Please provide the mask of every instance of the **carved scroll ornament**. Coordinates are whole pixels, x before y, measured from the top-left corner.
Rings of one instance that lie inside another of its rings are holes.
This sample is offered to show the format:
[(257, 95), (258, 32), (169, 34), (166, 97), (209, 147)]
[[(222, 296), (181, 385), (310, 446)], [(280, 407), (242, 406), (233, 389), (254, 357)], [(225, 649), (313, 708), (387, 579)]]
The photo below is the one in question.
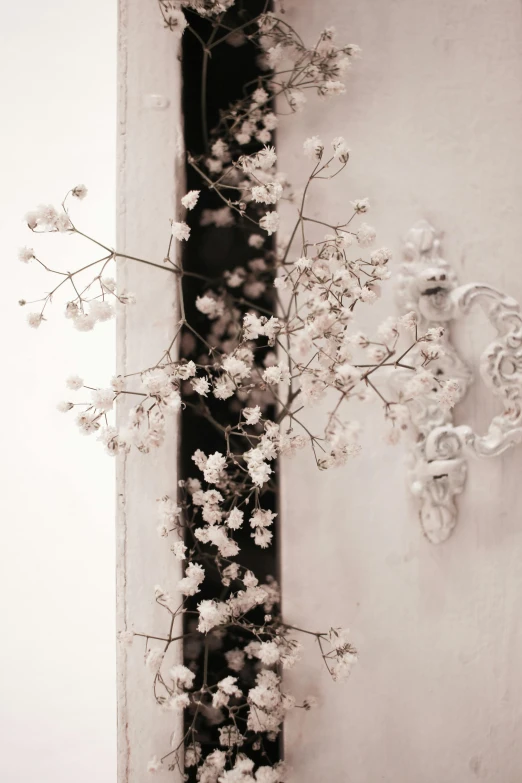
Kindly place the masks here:
[[(457, 378), (460, 382), (463, 398), (473, 378), (471, 370), (459, 356), (451, 342), (450, 329), (451, 322), (466, 316), (475, 305), (480, 304), (496, 331), (496, 338), (484, 351), (480, 360), (480, 373), (485, 383), (502, 402), (503, 412), (493, 418), (486, 435), (479, 435), (466, 425), (455, 425), (452, 411), (443, 410), (436, 402), (435, 390), (408, 403), (415, 438), (411, 448), (410, 487), (419, 504), (420, 521), (426, 537), (433, 543), (441, 543), (450, 536), (457, 522), (456, 496), (464, 489), (467, 470), (467, 456), (493, 457), (522, 441), (522, 318), (519, 304), (512, 298), (487, 285), (474, 283), (459, 286), (454, 270), (440, 255), (440, 241), (435, 229), (424, 220), (410, 229), (405, 246), (405, 262), (401, 267), (398, 279), (397, 302), (402, 312), (416, 311), (421, 332), (431, 327), (444, 325), (443, 356), (430, 363), (430, 369), (440, 379)], [(396, 373), (395, 385), (400, 387), (406, 379)]]

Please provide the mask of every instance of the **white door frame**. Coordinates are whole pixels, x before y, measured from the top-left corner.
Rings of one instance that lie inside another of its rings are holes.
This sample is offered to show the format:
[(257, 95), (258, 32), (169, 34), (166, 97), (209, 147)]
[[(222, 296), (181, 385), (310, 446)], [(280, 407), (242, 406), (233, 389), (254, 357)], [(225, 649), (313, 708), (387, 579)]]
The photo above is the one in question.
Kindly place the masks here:
[[(160, 11), (155, 0), (119, 0), (119, 49), (117, 250), (162, 264), (167, 248), (171, 218), (175, 217), (183, 183), (184, 153), (181, 107), (181, 82), (178, 39), (163, 27)], [(156, 533), (156, 500), (166, 494), (176, 498), (178, 441), (177, 422), (168, 420), (166, 442), (157, 452), (144, 455), (135, 450), (118, 458), (117, 479), (118, 504), (117, 523), (117, 630), (164, 635), (169, 621), (165, 611), (155, 603), (154, 588), (157, 583), (170, 590), (180, 577), (180, 566), (163, 540)], [(153, 673), (144, 666), (145, 639), (135, 637), (132, 645), (118, 644), (118, 783), (144, 783), (149, 759), (169, 751), (172, 733), (181, 738), (182, 713), (163, 712), (155, 702), (152, 690)], [(176, 276), (132, 261), (119, 260), (118, 285), (137, 294), (137, 304), (125, 308), (118, 321), (118, 374), (140, 372), (158, 360), (174, 335), (177, 317)], [(176, 780), (167, 768), (156, 775), (156, 780)], [(123, 404), (118, 414), (122, 420), (127, 414)], [(174, 652), (181, 657), (181, 648)]]

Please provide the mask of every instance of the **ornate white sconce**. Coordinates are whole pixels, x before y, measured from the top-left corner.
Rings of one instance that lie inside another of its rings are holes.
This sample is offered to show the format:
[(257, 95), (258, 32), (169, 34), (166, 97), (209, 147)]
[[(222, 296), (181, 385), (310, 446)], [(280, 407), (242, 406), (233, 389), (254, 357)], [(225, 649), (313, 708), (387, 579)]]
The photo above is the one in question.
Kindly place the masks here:
[[(443, 340), (444, 356), (430, 363), (430, 369), (440, 378), (459, 378), (463, 397), (473, 379), (472, 372), (459, 356), (451, 342), (450, 326), (452, 322), (465, 316), (475, 304), (480, 304), (497, 333), (497, 337), (483, 352), (480, 362), (480, 373), (485, 383), (502, 402), (503, 412), (493, 418), (485, 436), (478, 435), (467, 425), (454, 425), (452, 411), (441, 410), (433, 393), (409, 402), (412, 426), (416, 437), (411, 449), (410, 488), (420, 504), (420, 520), (424, 533), (432, 543), (441, 543), (449, 537), (457, 522), (456, 495), (462, 492), (466, 478), (468, 453), (480, 457), (497, 456), (522, 440), (522, 320), (519, 303), (488, 285), (473, 283), (459, 286), (454, 269), (441, 257), (439, 235), (429, 223), (421, 220), (408, 233), (405, 246), (405, 262), (401, 267), (398, 279), (397, 302), (402, 312), (416, 311), (422, 331), (434, 326), (444, 326), (446, 330)], [(397, 372), (396, 383), (401, 384), (401, 378)]]

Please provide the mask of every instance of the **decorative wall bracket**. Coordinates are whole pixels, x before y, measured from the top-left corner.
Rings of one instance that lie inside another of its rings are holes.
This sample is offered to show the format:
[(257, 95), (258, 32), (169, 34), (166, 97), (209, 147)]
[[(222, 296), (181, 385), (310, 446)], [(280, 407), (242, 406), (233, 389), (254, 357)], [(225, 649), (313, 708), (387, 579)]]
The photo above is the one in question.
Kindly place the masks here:
[[(416, 311), (421, 333), (431, 327), (443, 325), (446, 329), (442, 344), (444, 355), (430, 363), (430, 368), (439, 379), (459, 378), (463, 397), (473, 379), (471, 369), (464, 363), (451, 343), (450, 328), (452, 322), (467, 315), (473, 306), (479, 304), (496, 330), (497, 337), (484, 351), (480, 360), (480, 373), (485, 383), (502, 402), (503, 412), (493, 418), (486, 435), (478, 435), (468, 426), (454, 424), (452, 411), (442, 410), (435, 397), (435, 390), (408, 403), (415, 439), (411, 448), (410, 487), (420, 506), (420, 522), (426, 537), (433, 543), (441, 543), (450, 536), (457, 522), (456, 496), (464, 489), (467, 471), (467, 456), (490, 457), (498, 455), (522, 441), (522, 320), (520, 305), (512, 298), (487, 285), (475, 283), (459, 286), (452, 266), (440, 256), (440, 236), (428, 222), (422, 221), (414, 226), (407, 235), (404, 251), (405, 261), (398, 276), (397, 301), (402, 313)], [(394, 385), (400, 389), (407, 378), (395, 372)]]

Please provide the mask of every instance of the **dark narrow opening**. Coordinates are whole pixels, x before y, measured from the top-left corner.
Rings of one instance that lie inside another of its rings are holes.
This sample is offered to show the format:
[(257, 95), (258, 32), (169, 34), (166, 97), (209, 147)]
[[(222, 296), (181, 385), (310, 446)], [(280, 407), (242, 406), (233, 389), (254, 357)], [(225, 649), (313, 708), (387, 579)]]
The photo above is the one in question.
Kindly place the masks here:
[[(202, 336), (208, 335), (209, 321), (195, 306), (195, 299), (209, 291), (219, 294), (225, 290), (222, 279), (223, 273), (241, 267), (249, 271), (249, 263), (262, 256), (269, 258), (274, 249), (267, 239), (261, 251), (247, 244), (249, 235), (258, 232), (247, 220), (236, 215), (233, 225), (219, 227), (205, 220), (205, 210), (215, 210), (224, 206), (218, 195), (202, 186), (201, 176), (189, 163), (189, 155), (203, 161), (216, 137), (214, 131), (222, 116), (221, 112), (255, 89), (257, 79), (261, 72), (257, 63), (259, 52), (251, 41), (224, 41), (214, 48), (206, 66), (206, 93), (202, 94), (204, 75), (204, 56), (201, 42), (195, 34), (185, 34), (183, 38), (183, 102), (185, 141), (187, 154), (186, 190), (202, 190), (198, 204), (185, 218), (191, 228), (191, 237), (185, 248), (183, 260), (184, 269), (211, 279), (212, 283), (196, 278), (184, 277), (185, 316), (189, 324)], [(235, 398), (223, 402), (210, 396), (203, 400), (192, 393), (188, 383), (184, 393), (185, 410), (182, 417), (180, 461), (182, 478), (201, 477), (191, 457), (197, 449), (203, 449), (206, 454), (225, 450), (224, 434), (207, 417), (207, 412), (223, 427), (237, 424), (241, 403)], [(208, 673), (208, 684), (215, 684), (222, 678), (236, 673), (228, 668), (226, 653), (244, 645), (248, 638), (241, 629), (216, 630), (209, 634), (210, 643), (205, 654), (202, 635), (193, 635), (196, 624), (195, 615), (186, 614), (184, 631), (188, 634), (184, 646), (185, 664), (196, 672), (196, 688), (204, 667)], [(277, 576), (278, 524), (273, 528), (274, 540), (269, 548), (261, 549), (253, 542), (248, 528), (237, 531), (234, 536), (241, 549), (237, 561), (254, 571), (260, 582)], [(200, 592), (188, 601), (188, 609), (194, 611), (201, 600), (221, 595), (222, 599), (241, 588), (237, 582), (227, 587), (222, 584), (218, 569), (207, 564), (207, 575)], [(219, 717), (210, 709), (203, 709), (198, 719), (195, 739), (202, 745), (204, 755), (219, 746)], [(251, 744), (242, 748), (258, 764), (274, 763), (281, 758), (281, 735), (264, 741), (261, 747)], [(215, 361), (206, 346), (190, 329), (185, 329), (182, 344), (182, 356), (199, 364)], [(236, 5), (226, 16), (229, 27), (238, 27), (267, 8), (265, 0), (250, 0)], [(190, 23), (202, 41), (209, 41), (214, 29), (212, 22), (190, 13)], [(251, 661), (237, 676), (244, 692), (255, 685), (255, 662)], [(263, 507), (276, 511), (277, 470), (270, 489), (263, 494)], [(273, 311), (272, 285), (267, 285), (266, 291), (255, 301), (267, 310)], [(260, 142), (240, 147), (242, 154), (253, 152), (262, 147)], [(185, 731), (193, 724), (194, 710), (185, 710)], [(256, 362), (262, 363), (270, 347), (262, 348), (256, 352)], [(264, 608), (252, 610), (257, 622), (263, 622)], [(233, 447), (242, 452), (248, 449), (248, 443), (234, 442)], [(195, 779), (195, 766), (186, 770), (190, 780)], [(216, 548), (206, 544), (209, 555), (215, 556)], [(238, 309), (247, 312), (249, 308), (237, 303)], [(266, 415), (274, 418), (277, 412), (268, 410)], [(185, 544), (190, 547), (194, 542), (188, 539)]]

